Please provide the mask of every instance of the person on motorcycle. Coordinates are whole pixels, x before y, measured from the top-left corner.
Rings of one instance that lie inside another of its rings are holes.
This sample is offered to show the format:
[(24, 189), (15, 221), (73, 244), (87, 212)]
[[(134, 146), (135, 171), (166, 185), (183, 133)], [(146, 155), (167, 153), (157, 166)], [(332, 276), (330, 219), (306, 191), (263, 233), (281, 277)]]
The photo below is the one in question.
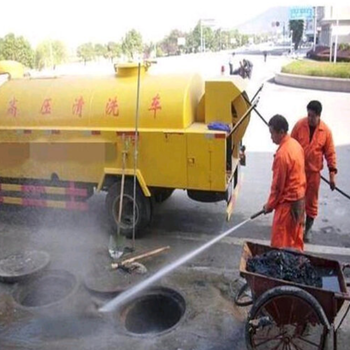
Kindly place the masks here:
[(244, 68), (244, 65), (242, 61), (239, 62), (240, 66), (240, 67), (234, 70), (233, 69), (232, 75), (239, 75), (243, 78), (246, 78), (247, 76), (246, 72)]
[(252, 73), (253, 66), (252, 62), (246, 59), (243, 59), (243, 69), (245, 73), (245, 74), (250, 80)]

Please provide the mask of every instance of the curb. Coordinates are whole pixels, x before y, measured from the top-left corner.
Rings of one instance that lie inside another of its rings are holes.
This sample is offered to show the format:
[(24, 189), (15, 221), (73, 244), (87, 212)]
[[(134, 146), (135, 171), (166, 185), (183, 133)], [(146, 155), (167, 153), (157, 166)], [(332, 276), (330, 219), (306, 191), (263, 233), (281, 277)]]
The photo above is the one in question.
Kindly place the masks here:
[(278, 84), (295, 87), (309, 89), (322, 90), (329, 91), (342, 92), (346, 92), (350, 93), (350, 79), (331, 78), (323, 77), (313, 77), (300, 75), (296, 75), (283, 73), (275, 73), (275, 82)]

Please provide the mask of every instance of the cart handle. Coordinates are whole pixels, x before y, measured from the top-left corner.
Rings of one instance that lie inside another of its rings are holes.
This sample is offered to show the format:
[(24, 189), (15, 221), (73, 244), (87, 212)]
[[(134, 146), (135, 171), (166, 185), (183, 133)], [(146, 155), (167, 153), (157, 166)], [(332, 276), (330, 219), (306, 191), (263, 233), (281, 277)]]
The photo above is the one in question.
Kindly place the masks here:
[(343, 272), (346, 268), (350, 268), (350, 263), (343, 263), (342, 266), (342, 270)]
[[(341, 267), (342, 271), (343, 271), (343, 273), (346, 268), (350, 268), (350, 263), (343, 263)], [(346, 282), (346, 286), (350, 286), (350, 281), (348, 282)]]

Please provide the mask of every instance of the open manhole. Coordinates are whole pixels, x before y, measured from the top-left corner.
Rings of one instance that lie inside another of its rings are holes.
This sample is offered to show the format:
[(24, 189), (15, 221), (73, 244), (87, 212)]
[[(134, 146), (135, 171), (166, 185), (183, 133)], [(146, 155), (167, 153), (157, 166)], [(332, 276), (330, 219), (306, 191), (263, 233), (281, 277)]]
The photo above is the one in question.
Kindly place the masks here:
[(69, 272), (64, 270), (51, 270), (39, 278), (20, 285), (18, 287), (14, 294), (14, 298), (17, 303), (25, 307), (32, 308), (43, 308), (59, 304), (67, 299), (77, 291), (78, 287), (78, 282), (75, 276)]
[(121, 313), (122, 321), (126, 330), (130, 333), (138, 335), (158, 335), (169, 331), (177, 325), (185, 313), (186, 305), (184, 298), (177, 291), (167, 288), (155, 288), (150, 290), (149, 290), (143, 295), (136, 298), (128, 303), (123, 309)]
[(42, 272), (48, 265), (50, 261), (50, 257), (48, 253), (43, 251), (25, 251), (20, 253), (10, 255), (0, 260), (0, 281), (10, 283), (18, 282), (35, 276)]

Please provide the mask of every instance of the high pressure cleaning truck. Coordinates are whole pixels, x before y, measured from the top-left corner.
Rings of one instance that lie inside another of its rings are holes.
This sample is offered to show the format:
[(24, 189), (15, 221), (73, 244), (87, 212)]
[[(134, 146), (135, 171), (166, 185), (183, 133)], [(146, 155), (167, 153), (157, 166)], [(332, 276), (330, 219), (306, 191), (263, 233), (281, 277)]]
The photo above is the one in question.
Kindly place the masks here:
[(0, 77), (6, 77), (0, 88), (0, 203), (12, 205), (59, 208), (73, 210), (86, 210), (89, 198), (96, 192), (105, 191), (107, 215), (113, 227), (118, 227), (123, 234), (130, 235), (133, 230), (139, 231), (149, 224), (154, 203), (165, 201), (175, 189), (186, 190), (190, 199), (207, 202), (227, 201), (227, 215), (231, 214), (239, 177), (239, 162), (241, 154), (241, 141), (249, 122), (251, 107), (241, 78), (221, 76), (204, 81), (198, 74), (188, 75), (152, 74), (149, 63), (137, 64), (129, 63), (116, 65), (114, 74), (103, 76), (76, 76), (34, 77), (26, 76), (20, 64), (10, 61), (2, 61), (0, 65)]

